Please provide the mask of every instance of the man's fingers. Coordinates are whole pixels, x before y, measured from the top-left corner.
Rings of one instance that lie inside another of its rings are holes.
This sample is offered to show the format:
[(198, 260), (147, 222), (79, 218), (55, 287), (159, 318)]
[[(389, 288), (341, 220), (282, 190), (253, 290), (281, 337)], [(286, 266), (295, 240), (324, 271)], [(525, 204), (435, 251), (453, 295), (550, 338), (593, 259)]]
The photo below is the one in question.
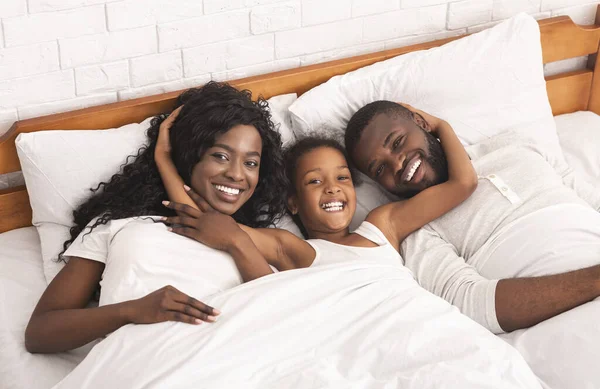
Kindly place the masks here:
[(199, 208), (205, 212), (214, 211), (214, 210), (206, 200), (195, 192), (195, 191), (188, 186), (184, 184), (184, 189), (191, 198), (199, 207)]
[(170, 201), (162, 201), (163, 205), (169, 208), (174, 210), (180, 214), (184, 214), (190, 217), (194, 218), (198, 218), (202, 215), (202, 211), (194, 208), (186, 204), (179, 203)]

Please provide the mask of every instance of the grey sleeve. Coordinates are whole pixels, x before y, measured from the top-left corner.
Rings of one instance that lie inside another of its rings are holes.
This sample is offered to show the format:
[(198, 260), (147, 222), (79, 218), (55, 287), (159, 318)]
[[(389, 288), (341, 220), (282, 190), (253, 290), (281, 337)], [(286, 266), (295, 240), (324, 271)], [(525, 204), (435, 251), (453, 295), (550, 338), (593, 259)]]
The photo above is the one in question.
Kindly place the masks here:
[(477, 270), (466, 262), (464, 258), (458, 255), (455, 247), (441, 238), (435, 231), (427, 225), (411, 235), (402, 243), (401, 250), (406, 266), (411, 270), (422, 287), (459, 308), (461, 312), (491, 331), (496, 334), (504, 332), (498, 323), (495, 306), (495, 296), (497, 280), (489, 280), (480, 275)]

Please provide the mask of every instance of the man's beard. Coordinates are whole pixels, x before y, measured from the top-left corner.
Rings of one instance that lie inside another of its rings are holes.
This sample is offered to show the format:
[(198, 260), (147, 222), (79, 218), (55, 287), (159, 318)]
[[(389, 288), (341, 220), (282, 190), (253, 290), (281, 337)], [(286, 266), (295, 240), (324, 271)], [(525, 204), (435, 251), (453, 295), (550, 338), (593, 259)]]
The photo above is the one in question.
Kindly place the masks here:
[(443, 148), (438, 139), (429, 132), (425, 131), (427, 142), (428, 142), (429, 156), (427, 160), (430, 165), (435, 173), (436, 178), (436, 182), (433, 182), (430, 186), (436, 185), (447, 181), (449, 177), (447, 157), (446, 156)]
[(408, 189), (396, 195), (405, 198), (409, 198), (414, 196), (423, 190), (430, 187), (444, 182), (448, 180), (448, 165), (445, 153), (438, 139), (429, 132), (421, 128), (425, 135), (428, 146), (428, 155), (425, 160), (433, 170), (435, 176), (434, 181), (426, 181), (424, 189)]

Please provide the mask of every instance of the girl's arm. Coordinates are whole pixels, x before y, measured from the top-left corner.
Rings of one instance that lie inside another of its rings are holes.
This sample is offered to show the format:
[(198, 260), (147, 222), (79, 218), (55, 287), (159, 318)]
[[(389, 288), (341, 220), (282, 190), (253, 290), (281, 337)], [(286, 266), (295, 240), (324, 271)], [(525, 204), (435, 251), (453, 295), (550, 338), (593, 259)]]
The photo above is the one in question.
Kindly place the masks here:
[(185, 204), (197, 208), (196, 204), (192, 200), (183, 189), (184, 182), (177, 170), (171, 158), (171, 150), (169, 134), (170, 129), (174, 121), (177, 117), (183, 106), (180, 106), (169, 115), (161, 124), (159, 128), (159, 134), (154, 156), (155, 162), (169, 198), (172, 201)]
[(273, 273), (267, 261), (247, 233), (241, 229), (232, 217), (215, 211), (203, 211), (184, 204), (165, 202), (166, 206), (174, 210), (182, 216), (165, 217), (161, 220), (172, 226), (169, 230), (178, 234), (197, 241), (209, 247), (229, 253), (234, 260), (244, 282), (250, 281), (263, 276)]
[(260, 228), (256, 229), (239, 224), (239, 226), (249, 235), (254, 243), (265, 257), (269, 263), (280, 271), (309, 267), (314, 260), (316, 253), (309, 243), (286, 230), (275, 228)]
[(49, 285), (34, 310), (25, 332), (25, 348), (32, 353), (50, 353), (67, 351), (79, 347), (104, 336), (129, 323), (154, 323), (170, 320), (198, 324), (202, 321), (212, 321), (219, 312), (168, 285), (140, 299), (94, 308), (86, 308), (93, 296), (105, 266), (103, 263), (82, 258), (71, 257), (69, 261)]
[(440, 141), (448, 162), (449, 179), (445, 182), (428, 188), (409, 199), (388, 204), (376, 209), (368, 216), (367, 220), (372, 219), (378, 227), (383, 227), (383, 231), (391, 242), (399, 248), (400, 243), (411, 233), (443, 215), (465, 201), (475, 190), (477, 186), (478, 179), (469, 157), (449, 123), (420, 111), (407, 107), (423, 117), (433, 133), (437, 135)]

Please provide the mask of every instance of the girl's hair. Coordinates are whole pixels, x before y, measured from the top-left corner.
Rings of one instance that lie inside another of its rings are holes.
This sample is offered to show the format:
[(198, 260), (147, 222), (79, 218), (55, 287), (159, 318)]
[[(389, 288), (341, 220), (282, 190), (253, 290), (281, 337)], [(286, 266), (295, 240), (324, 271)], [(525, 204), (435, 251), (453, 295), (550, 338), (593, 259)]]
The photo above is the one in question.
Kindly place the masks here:
[[(258, 101), (252, 101), (250, 91), (237, 89), (225, 83), (210, 82), (202, 87), (188, 90), (177, 97), (176, 106), (184, 105), (170, 130), (171, 154), (175, 165), (184, 182), (189, 182), (193, 168), (201, 159), (205, 151), (213, 146), (216, 137), (239, 125), (250, 125), (256, 128), (262, 139), (262, 153), (259, 171), (259, 180), (253, 196), (232, 216), (238, 222), (253, 227), (269, 227), (286, 211), (286, 201), (281, 196), (287, 185), (284, 168), (281, 136), (274, 128), (267, 102), (259, 96)], [(160, 124), (168, 115), (162, 114), (153, 118), (147, 132), (148, 144), (140, 148), (135, 156), (128, 156), (125, 166), (107, 182), (103, 182), (91, 190), (94, 194), (73, 212), (74, 225), (70, 230), (70, 239), (65, 242), (59, 258), (64, 260), (63, 253), (94, 218), (99, 217), (89, 228), (88, 234), (96, 227), (112, 220), (145, 215), (175, 215), (172, 211), (162, 205), (162, 201), (168, 198), (154, 159)], [(130, 157), (136, 158), (128, 164)]]
[[(286, 193), (286, 199), (297, 193), (296, 183), (297, 173), (297, 164), (299, 159), (307, 153), (319, 148), (330, 148), (339, 151), (344, 157), (348, 163), (352, 178), (355, 183), (356, 171), (352, 165), (347, 153), (345, 149), (337, 140), (330, 136), (316, 135), (309, 135), (299, 140), (289, 147), (285, 149), (284, 153), (285, 161), (285, 169), (288, 182), (288, 189)], [(305, 239), (308, 238), (308, 233), (303, 224), (298, 214), (294, 215), (288, 209), (288, 212), (297, 226), (298, 226)]]

